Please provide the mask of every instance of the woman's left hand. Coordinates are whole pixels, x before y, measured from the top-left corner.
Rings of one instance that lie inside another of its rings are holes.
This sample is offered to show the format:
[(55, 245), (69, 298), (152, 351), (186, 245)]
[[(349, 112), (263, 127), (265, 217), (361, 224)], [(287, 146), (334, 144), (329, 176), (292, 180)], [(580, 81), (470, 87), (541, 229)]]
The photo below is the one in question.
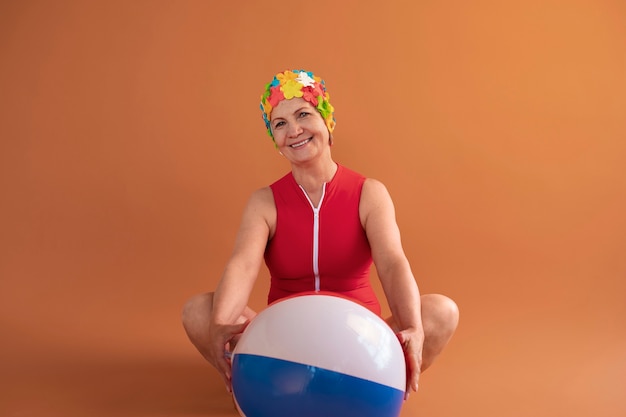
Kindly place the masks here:
[(418, 384), (421, 370), (423, 342), (423, 334), (420, 335), (417, 331), (409, 330), (403, 330), (396, 334), (403, 349), (405, 357), (407, 370), (407, 382), (405, 398), (407, 400), (410, 391), (418, 391)]

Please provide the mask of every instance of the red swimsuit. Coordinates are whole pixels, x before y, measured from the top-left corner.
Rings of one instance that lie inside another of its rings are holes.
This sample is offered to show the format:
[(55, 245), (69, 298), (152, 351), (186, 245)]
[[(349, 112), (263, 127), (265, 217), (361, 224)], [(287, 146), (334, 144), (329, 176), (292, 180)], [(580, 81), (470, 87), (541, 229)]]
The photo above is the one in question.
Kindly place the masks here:
[(369, 273), (372, 262), (371, 251), (365, 232), (360, 222), (359, 211), (360, 196), (365, 177), (338, 164), (338, 169), (333, 179), (325, 185), (318, 208), (314, 208), (307, 195), (290, 173), (271, 185), (277, 211), (277, 222), (275, 234), (266, 247), (265, 260), (271, 275), (271, 285), (267, 303), (301, 292), (320, 291), (332, 291), (356, 300), (380, 316), (380, 305), (370, 284)]

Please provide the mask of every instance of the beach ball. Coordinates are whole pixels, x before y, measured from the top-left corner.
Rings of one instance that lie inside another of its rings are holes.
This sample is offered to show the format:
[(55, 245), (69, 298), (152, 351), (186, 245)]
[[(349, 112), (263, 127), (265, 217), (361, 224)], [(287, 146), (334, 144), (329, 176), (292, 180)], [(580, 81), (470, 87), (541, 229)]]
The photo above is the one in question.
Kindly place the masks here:
[(398, 417), (403, 402), (406, 383), (406, 367), (403, 351), (395, 334), (383, 319), (358, 303), (336, 295), (315, 293), (284, 299), (270, 305), (255, 317), (243, 333), (232, 354), (232, 385), (234, 400), (240, 414), (245, 417)]

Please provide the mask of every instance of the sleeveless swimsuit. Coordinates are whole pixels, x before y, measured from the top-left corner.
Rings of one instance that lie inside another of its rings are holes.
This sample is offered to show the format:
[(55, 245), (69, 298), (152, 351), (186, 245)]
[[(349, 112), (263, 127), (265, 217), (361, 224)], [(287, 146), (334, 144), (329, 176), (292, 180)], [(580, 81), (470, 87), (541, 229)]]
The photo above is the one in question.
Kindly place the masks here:
[(355, 300), (380, 316), (381, 311), (379, 302), (371, 286), (369, 277), (372, 261), (370, 245), (360, 221), (359, 212), (360, 197), (365, 177), (338, 164), (337, 172), (331, 181), (325, 184), (318, 207), (314, 207), (303, 188), (297, 184), (291, 172), (271, 185), (277, 212), (277, 221), (275, 233), (265, 249), (265, 261), (271, 274), (271, 283), (267, 303), (303, 292), (331, 291)]

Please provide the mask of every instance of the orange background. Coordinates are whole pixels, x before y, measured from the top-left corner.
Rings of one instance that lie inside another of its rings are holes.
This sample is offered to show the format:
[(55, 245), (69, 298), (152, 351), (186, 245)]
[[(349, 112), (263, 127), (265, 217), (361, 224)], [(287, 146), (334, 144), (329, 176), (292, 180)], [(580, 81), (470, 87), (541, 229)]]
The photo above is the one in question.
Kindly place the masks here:
[[(331, 1), (274, 3), (255, 1), (2, 1), (0, 12), (0, 416), (235, 416), (223, 385), (186, 340), (180, 324), (180, 310), (187, 297), (213, 288), (229, 255), (243, 206), (250, 192), (271, 182), (289, 169), (265, 134), (258, 103), (264, 85), (279, 69), (310, 68), (326, 79), (338, 120), (333, 151), (337, 161), (386, 183), (395, 201), (405, 247), (422, 291), (446, 293), (458, 302), (462, 315), (458, 333), (403, 409), (402, 416), (621, 416), (625, 414), (626, 354), (626, 120), (626, 6), (622, 0), (436, 1)], [(263, 307), (268, 274), (263, 269), (251, 305)]]

